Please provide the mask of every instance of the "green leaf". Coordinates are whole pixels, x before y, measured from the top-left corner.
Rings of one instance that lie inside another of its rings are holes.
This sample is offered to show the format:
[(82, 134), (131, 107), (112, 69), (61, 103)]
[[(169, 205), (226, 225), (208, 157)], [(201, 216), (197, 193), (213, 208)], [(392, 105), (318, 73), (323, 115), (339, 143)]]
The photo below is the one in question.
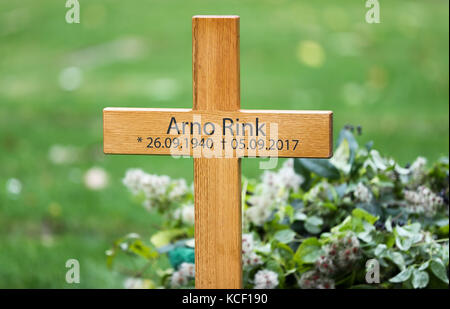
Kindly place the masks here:
[(352, 215), (353, 217), (362, 219), (370, 223), (370, 224), (374, 224), (378, 219), (379, 218), (372, 215), (366, 211), (360, 208), (356, 208), (352, 211)]
[(338, 208), (337, 207), (335, 204), (328, 202), (323, 202), (325, 203), (321, 204), (323, 207), (327, 208), (332, 211), (337, 211)]
[(284, 214), (289, 218), (289, 222), (292, 223), (294, 220), (294, 215), (295, 209), (290, 205), (286, 205), (284, 208)]
[(338, 147), (338, 149), (345, 140), (348, 144), (348, 145), (350, 152), (349, 160), (349, 164), (352, 165), (357, 151), (359, 147), (357, 142), (353, 134), (350, 130), (344, 128), (340, 131), (337, 143)]
[(350, 157), (350, 149), (349, 144), (347, 139), (344, 139), (337, 148), (334, 152), (333, 156), (330, 160), (331, 163), (346, 174), (350, 172), (351, 168)]
[(312, 217), (308, 217), (306, 221), (308, 223), (315, 226), (320, 226), (324, 223), (323, 222), (322, 218), (315, 216), (310, 216)]
[(310, 216), (312, 217), (308, 217), (305, 222), (305, 228), (309, 233), (314, 234), (319, 234), (322, 230), (322, 226), (323, 222), (322, 218), (315, 216)]
[(311, 180), (311, 173), (302, 163), (302, 162), (297, 159), (295, 159), (294, 162), (294, 169), (296, 173), (302, 175), (304, 179), (304, 181), (301, 186), (302, 189), (306, 191), (309, 190), (312, 181)]
[(449, 280), (447, 276), (447, 273), (446, 268), (441, 259), (435, 258), (437, 259), (433, 259), (430, 264), (430, 268), (434, 275), (441, 280), (447, 284), (449, 284)]
[(321, 246), (321, 245), (317, 238), (313, 237), (306, 239), (302, 242), (302, 243), (298, 248), (294, 256), (294, 260), (298, 263), (301, 264), (310, 263), (314, 263), (321, 254), (322, 253)]
[(395, 283), (399, 283), (407, 281), (411, 276), (413, 272), (413, 268), (409, 267), (410, 268), (405, 269), (395, 276), (389, 280), (390, 282)]
[(400, 252), (396, 252), (388, 251), (388, 254), (387, 252), (386, 257), (396, 264), (400, 269), (400, 270), (404, 270), (406, 266), (404, 265), (406, 264), (402, 254)]
[(307, 170), (319, 176), (324, 177), (330, 179), (339, 179), (340, 175), (339, 170), (327, 159), (308, 159), (298, 158), (296, 160), (298, 164), (298, 169), (303, 171)]
[(166, 245), (170, 243), (172, 239), (185, 233), (183, 229), (172, 229), (170, 230), (166, 230), (160, 231), (156, 233), (152, 236), (150, 240), (154, 246), (158, 248), (162, 246)]
[(430, 263), (430, 261), (428, 261), (426, 262), (419, 266), (421, 267), (417, 268), (422, 271), (427, 269), (429, 267)]
[(377, 150), (371, 150), (370, 153), (372, 160), (376, 167), (378, 169), (382, 170), (382, 171), (386, 169), (387, 167), (383, 159)]
[[(351, 216), (347, 216), (339, 225), (337, 225), (331, 229), (331, 232), (334, 233), (340, 232), (352, 229), (353, 225), (353, 219)], [(362, 227), (362, 224), (361, 225)]]
[(129, 251), (134, 253), (144, 258), (149, 259), (153, 259), (158, 257), (159, 255), (157, 251), (150, 247), (145, 245), (140, 239), (137, 239), (131, 243), (128, 248)]
[[(292, 261), (294, 253), (292, 249), (286, 244), (280, 242), (274, 241), (273, 244), (273, 248), (272, 252), (275, 251), (287, 262)], [(280, 262), (283, 264), (284, 264), (284, 262)]]
[(323, 225), (323, 221), (320, 217), (314, 216), (310, 216), (312, 217), (308, 217), (305, 222), (305, 228), (309, 233), (316, 234), (320, 233), (322, 229), (321, 228), (322, 223)]
[(427, 272), (416, 269), (413, 273), (412, 284), (415, 289), (424, 288), (428, 285), (429, 280), (429, 276)]
[(281, 243), (287, 244), (293, 241), (296, 234), (295, 232), (289, 229), (283, 229), (285, 230), (281, 230), (275, 233), (274, 238)]
[(393, 230), (392, 224), (392, 220), (390, 216), (386, 221), (385, 224), (386, 229), (388, 232), (392, 232)]
[(106, 264), (107, 262), (107, 267), (110, 268), (112, 267), (114, 260), (116, 256), (116, 250), (114, 249), (109, 249), (111, 250), (107, 250), (105, 253), (107, 257)]
[(449, 224), (442, 226), (439, 228), (439, 232), (443, 235), (448, 236), (449, 234)]
[(400, 250), (405, 251), (409, 250), (413, 244), (413, 242), (411, 238), (408, 238), (396, 237), (396, 245)]
[(375, 256), (381, 258), (385, 256), (387, 250), (387, 246), (384, 244), (378, 244), (374, 251)]
[(306, 223), (305, 224), (304, 226), (307, 231), (311, 234), (319, 234), (321, 232), (321, 228), (317, 226)]
[(303, 221), (307, 219), (307, 215), (302, 212), (299, 211), (295, 213), (294, 218), (296, 220)]
[(278, 274), (279, 285), (280, 289), (284, 284), (284, 282), (285, 276), (284, 278), (284, 273), (283, 269), (278, 262), (273, 260), (269, 260), (266, 264), (266, 268)]
[(420, 232), (421, 226), (419, 223), (415, 223), (403, 227), (397, 226), (395, 229), (396, 240), (396, 244), (399, 249), (403, 251), (406, 251), (410, 249), (412, 245), (422, 240), (422, 235)]

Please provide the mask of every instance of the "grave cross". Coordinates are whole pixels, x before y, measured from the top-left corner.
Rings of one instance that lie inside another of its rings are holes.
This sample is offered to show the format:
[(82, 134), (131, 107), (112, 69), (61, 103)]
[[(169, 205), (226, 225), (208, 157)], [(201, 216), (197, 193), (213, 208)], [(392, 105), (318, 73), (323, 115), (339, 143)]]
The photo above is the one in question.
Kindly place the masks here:
[(193, 109), (121, 108), (105, 108), (103, 112), (104, 130), (104, 154), (136, 154), (194, 156), (195, 240), (195, 288), (242, 288), (241, 207), (241, 166), (240, 157), (288, 157), (329, 158), (332, 154), (332, 111), (280, 111), (240, 110), (239, 16), (194, 16), (192, 21), (193, 65)]

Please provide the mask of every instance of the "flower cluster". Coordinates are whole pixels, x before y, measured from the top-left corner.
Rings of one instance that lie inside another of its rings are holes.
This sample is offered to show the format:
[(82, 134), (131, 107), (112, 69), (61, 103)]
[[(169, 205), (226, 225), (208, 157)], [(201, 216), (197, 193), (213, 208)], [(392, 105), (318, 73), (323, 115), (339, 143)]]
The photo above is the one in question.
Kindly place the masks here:
[(426, 168), (427, 160), (423, 157), (418, 157), (411, 165), (409, 169), (411, 176), (413, 185), (417, 185), (421, 183), (426, 174)]
[(315, 264), (315, 269), (304, 273), (299, 280), (299, 286), (304, 289), (319, 288), (329, 289), (334, 287), (334, 282), (332, 278), (335, 275), (340, 272), (344, 272), (351, 268), (360, 257), (360, 243), (356, 236), (352, 233), (348, 233), (345, 237), (333, 239), (331, 242), (323, 247), (324, 254), (318, 258)]
[(176, 179), (172, 181), (168, 195), (169, 200), (177, 200), (183, 197), (190, 189), (189, 189), (185, 180), (181, 178), (182, 179)]
[(300, 185), (304, 182), (304, 178), (300, 175), (295, 172), (294, 167), (294, 159), (289, 159), (285, 161), (282, 167), (275, 176), (276, 182), (277, 185), (282, 188), (286, 188), (291, 190), (295, 192), (299, 190)]
[(260, 270), (255, 274), (254, 281), (254, 288), (257, 289), (273, 289), (277, 287), (279, 283), (278, 276), (278, 274), (270, 270), (264, 269), (265, 270)]
[(304, 181), (304, 178), (300, 175), (296, 174), (294, 170), (294, 163), (293, 159), (288, 159), (283, 165), (281, 169), (277, 172), (266, 171), (262, 176), (262, 182), (256, 187), (255, 194), (248, 199), (248, 203), (251, 207), (248, 208), (245, 214), (246, 218), (252, 223), (260, 227), (270, 216), (274, 205), (283, 203), (287, 201), (290, 191), (296, 192)]
[(372, 199), (372, 194), (370, 190), (361, 182), (359, 182), (356, 186), (356, 187), (353, 193), (356, 200), (363, 203), (370, 203)]
[(263, 264), (262, 258), (259, 255), (254, 252), (254, 242), (253, 235), (251, 234), (243, 234), (242, 237), (242, 257), (243, 265), (244, 267), (249, 266), (254, 266)]
[(324, 248), (325, 255), (320, 257), (316, 263), (316, 266), (322, 273), (330, 275), (341, 270), (345, 270), (349, 267), (351, 267), (353, 263), (359, 259), (360, 255), (360, 243), (357, 237), (352, 233), (348, 233), (345, 237), (338, 239), (333, 240), (330, 244), (327, 244)]
[(301, 289), (333, 289), (335, 288), (335, 284), (334, 280), (330, 278), (323, 275), (323, 274), (316, 270), (311, 270), (302, 274), (301, 278), (299, 279), (298, 283)]
[(406, 202), (407, 200), (408, 205), (412, 212), (417, 213), (423, 213), (428, 216), (433, 216), (436, 212), (444, 203), (443, 198), (433, 193), (430, 189), (425, 186), (419, 186), (416, 191), (408, 190), (404, 190), (404, 195)]
[(146, 173), (140, 169), (128, 169), (122, 183), (135, 195), (143, 193), (145, 197), (144, 206), (149, 210), (166, 199), (175, 200), (184, 196), (189, 191), (185, 180), (183, 179), (171, 180), (170, 176), (162, 175), (154, 175)]
[[(410, 166), (402, 167), (392, 159), (384, 157), (369, 145), (358, 147), (355, 137), (349, 131), (341, 131), (338, 148), (335, 152), (335, 160), (318, 160), (309, 164), (300, 159), (286, 161), (279, 170), (265, 171), (258, 181), (246, 179), (243, 183), (243, 194), (242, 275), (244, 288), (281, 288), (330, 289), (365, 285), (367, 270), (364, 266), (365, 261), (376, 259), (380, 266), (382, 286), (388, 288), (418, 288), (431, 287), (448, 288), (448, 186), (448, 158), (442, 158), (427, 169), (425, 159), (420, 157)], [(117, 252), (131, 252), (148, 260), (157, 262), (166, 254), (171, 267), (157, 272), (158, 282), (153, 278), (146, 282), (144, 278), (128, 278), (124, 284), (129, 288), (149, 287), (154, 288), (192, 288), (194, 284), (194, 223), (195, 217), (193, 188), (188, 186), (183, 179), (175, 180), (165, 176), (150, 175), (137, 168), (127, 172), (123, 182), (135, 196), (135, 200), (142, 200), (149, 207), (155, 208), (161, 215), (161, 228), (150, 239), (151, 246), (133, 234), (119, 240), (107, 254), (110, 266)], [(20, 193), (20, 181), (15, 189), (12, 184), (8, 184), (8, 191)]]
[(185, 262), (181, 264), (180, 263), (179, 269), (172, 274), (170, 283), (172, 288), (179, 288), (187, 285), (189, 281), (190, 280), (195, 278), (195, 265), (191, 263), (187, 263)]
[(181, 222), (187, 225), (194, 225), (195, 217), (195, 212), (194, 205), (192, 204), (185, 204), (179, 208), (174, 211), (173, 215), (175, 220), (181, 220)]

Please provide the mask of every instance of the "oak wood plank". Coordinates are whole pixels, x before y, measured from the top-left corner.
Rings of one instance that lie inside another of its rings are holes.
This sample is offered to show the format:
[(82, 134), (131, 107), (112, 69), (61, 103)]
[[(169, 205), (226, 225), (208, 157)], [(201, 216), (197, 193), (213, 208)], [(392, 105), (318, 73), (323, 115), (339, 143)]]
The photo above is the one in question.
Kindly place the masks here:
[[(105, 108), (104, 113), (104, 153), (118, 154), (186, 155), (197, 157), (217, 158), (230, 157), (288, 157), (327, 158), (332, 155), (332, 112), (326, 111), (285, 111), (263, 110), (215, 111), (204, 110), (198, 111), (188, 109), (126, 108)], [(196, 148), (191, 141), (193, 137), (199, 142)], [(201, 139), (207, 140), (207, 145), (199, 146)], [(159, 138), (156, 146), (151, 142)], [(276, 124), (277, 132), (270, 127)], [(138, 142), (138, 137), (142, 137), (144, 141)], [(210, 134), (213, 127), (215, 134)]]
[[(221, 159), (194, 158), (195, 224), (195, 259), (196, 273), (195, 284), (197, 289), (216, 288), (237, 289), (242, 288), (241, 197), (241, 163), (239, 158)], [(209, 111), (238, 111), (240, 107), (240, 74), (239, 51), (239, 17), (235, 16), (208, 17), (202, 16), (193, 16), (193, 109)]]

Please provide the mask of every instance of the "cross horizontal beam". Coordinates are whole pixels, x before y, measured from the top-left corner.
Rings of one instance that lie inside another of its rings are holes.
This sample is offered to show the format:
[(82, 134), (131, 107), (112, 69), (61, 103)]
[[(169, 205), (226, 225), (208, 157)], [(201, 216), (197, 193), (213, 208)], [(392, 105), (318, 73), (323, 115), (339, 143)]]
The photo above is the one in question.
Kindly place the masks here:
[(108, 154), (129, 154), (174, 155), (210, 158), (253, 157), (286, 157), (329, 158), (332, 154), (332, 111), (285, 111), (263, 110), (215, 111), (202, 111), (186, 109), (132, 108), (105, 108), (103, 113), (104, 127), (104, 152)]

